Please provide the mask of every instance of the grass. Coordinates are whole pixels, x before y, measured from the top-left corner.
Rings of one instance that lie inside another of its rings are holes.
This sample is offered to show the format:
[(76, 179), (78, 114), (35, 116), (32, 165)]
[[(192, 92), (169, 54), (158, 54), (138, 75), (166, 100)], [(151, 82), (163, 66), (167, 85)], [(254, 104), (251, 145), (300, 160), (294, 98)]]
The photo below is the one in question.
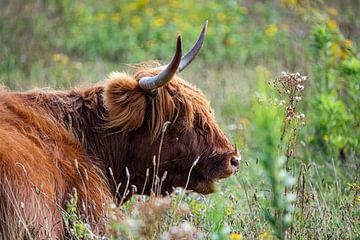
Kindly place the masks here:
[[(164, 5), (156, 1), (150, 5), (147, 1), (105, 1), (101, 6), (82, 3), (72, 4), (68, 1), (26, 2), (1, 3), (0, 33), (3, 37), (0, 41), (0, 80), (8, 89), (21, 91), (36, 88), (66, 89), (91, 85), (103, 80), (113, 70), (133, 71), (130, 64), (152, 59), (168, 60), (177, 31), (182, 32), (186, 48), (191, 47), (205, 18), (209, 20), (209, 32), (200, 56), (182, 75), (187, 80), (202, 89), (210, 100), (220, 126), (241, 151), (243, 160), (237, 175), (219, 182), (217, 193), (207, 196), (177, 190), (167, 198), (135, 196), (119, 209), (110, 205), (108, 233), (114, 239), (241, 239), (360, 239), (360, 218), (359, 139), (359, 90), (360, 69), (358, 28), (360, 24), (355, 12), (357, 1), (330, 1), (326, 3), (319, 1), (283, 1), (229, 1), (225, 3), (217, 1), (208, 5), (201, 2), (193, 6), (190, 0), (176, 7), (177, 1)], [(297, 129), (296, 140), (290, 147), (296, 154), (284, 161), (282, 156), (288, 156), (287, 149), (294, 123), (290, 123), (286, 137), (281, 141), (284, 126), (285, 110), (279, 103), (283, 100), (290, 102), (267, 83), (281, 77), (283, 71), (300, 72), (309, 76), (297, 112), (305, 114), (305, 125)], [(72, 229), (73, 238), (97, 238), (81, 217), (76, 215), (76, 195), (68, 207), (68, 227)], [(18, 17), (11, 16), (20, 7)], [(172, 25), (164, 24), (171, 18)], [(191, 19), (192, 25), (182, 19)], [(292, 199), (290, 192), (297, 196)]]

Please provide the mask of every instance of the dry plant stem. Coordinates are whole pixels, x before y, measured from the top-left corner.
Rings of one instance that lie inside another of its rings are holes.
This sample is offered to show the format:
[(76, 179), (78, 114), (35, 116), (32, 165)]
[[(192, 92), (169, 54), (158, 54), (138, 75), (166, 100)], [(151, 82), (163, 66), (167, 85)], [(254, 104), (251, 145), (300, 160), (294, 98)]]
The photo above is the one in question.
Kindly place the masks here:
[(120, 188), (122, 184), (123, 183), (119, 183), (116, 188), (115, 197), (117, 194), (120, 198), (121, 197), (120, 194), (119, 190), (120, 192)]
[(247, 191), (244, 180), (240, 181), (242, 182), (242, 184), (245, 194), (249, 208), (250, 212), (252, 213), (253, 212), (250, 202)]
[[(303, 172), (305, 167), (303, 164), (300, 167), (299, 177), (298, 178), (297, 193), (297, 197), (300, 201), (300, 221), (301, 223), (304, 219), (304, 207), (305, 183), (305, 173)], [(301, 239), (302, 233), (302, 229), (303, 231), (302, 225), (300, 225), (299, 234)]]
[[(161, 192), (159, 188), (160, 186), (160, 179), (158, 176), (160, 163), (161, 153), (163, 143), (164, 135), (170, 122), (168, 121), (166, 121), (163, 126), (162, 131), (158, 152), (157, 156), (154, 155), (153, 158), (153, 175), (151, 187), (151, 195), (153, 195), (158, 196), (160, 193)], [(144, 187), (145, 189), (146, 182), (145, 180)]]
[(155, 176), (156, 180), (155, 182), (155, 186), (154, 193), (155, 191), (156, 195), (159, 195), (160, 191), (159, 186), (160, 188), (160, 180), (158, 176), (159, 172), (160, 160), (161, 156), (161, 152), (163, 143), (164, 135), (166, 131), (168, 126), (170, 125), (170, 121), (166, 121), (163, 126), (162, 131), (159, 147), (158, 151), (156, 167), (156, 171)]
[[(248, 195), (247, 189), (245, 183), (245, 182), (243, 179), (241, 182), (244, 190), (247, 201), (247, 202), (250, 212), (251, 217), (254, 219), (254, 214), (253, 214), (254, 212), (251, 205)], [(256, 235), (259, 235), (257, 229), (255, 225), (254, 227), (254, 222), (252, 222), (251, 227), (254, 232), (256, 232)]]
[(146, 171), (146, 176), (143, 187), (141, 194), (142, 195), (144, 195), (145, 188), (148, 180), (149, 174), (149, 168), (147, 168)]
[(180, 201), (182, 200), (184, 196), (188, 186), (190, 178), (191, 173), (193, 169), (196, 165), (198, 162), (200, 158), (199, 155), (193, 163), (189, 171), (189, 173), (187, 177), (187, 180), (185, 185), (184, 190), (181, 196)]
[(135, 193), (137, 193), (137, 187), (135, 185), (131, 185), (131, 192), (133, 196)]
[(111, 177), (114, 184), (114, 187), (117, 188), (117, 184), (115, 179), (114, 176), (113, 172), (111, 167), (109, 167), (109, 172)]
[(167, 172), (166, 170), (161, 178), (160, 184), (158, 189), (158, 193), (156, 194), (160, 195), (161, 192), (160, 191), (162, 187), (162, 184), (165, 180), (167, 176)]
[[(186, 183), (183, 191), (178, 202), (177, 207), (176, 205), (174, 213), (176, 213), (177, 212), (184, 197), (186, 190), (187, 189), (190, 178), (191, 173), (194, 167), (195, 167), (198, 162), (200, 158), (200, 157), (199, 155), (193, 163), (190, 169), (188, 174)], [(170, 225), (171, 227), (173, 223), (173, 219), (174, 219), (173, 217)]]
[[(88, 189), (86, 185), (83, 177), (80, 171), (79, 165), (77, 159), (75, 159), (74, 162), (77, 172), (80, 177), (83, 187), (83, 188), (85, 191), (85, 203), (83, 203), (83, 206), (89, 206), (88, 199), (89, 201), (88, 196), (87, 189)], [(88, 212), (86, 208), (87, 207), (83, 207), (84, 212), (86, 212), (88, 216), (91, 216), (92, 213), (91, 208), (90, 209), (91, 212)], [(83, 199), (82, 200), (83, 202)]]
[(156, 171), (156, 157), (154, 154), (153, 159), (153, 175), (151, 189), (151, 195), (154, 195), (155, 193), (154, 189), (155, 187)]
[(130, 179), (130, 175), (129, 171), (127, 167), (125, 167), (127, 177), (127, 181), (124, 191), (123, 195), (119, 204), (119, 205), (123, 205), (122, 204), (124, 200), (128, 194), (128, 190), (127, 192), (129, 185)]
[(121, 183), (117, 184), (116, 180), (115, 180), (113, 172), (111, 167), (109, 167), (109, 172), (111, 177), (114, 184), (115, 190), (115, 200), (118, 195), (120, 197), (119, 189), (121, 185)]

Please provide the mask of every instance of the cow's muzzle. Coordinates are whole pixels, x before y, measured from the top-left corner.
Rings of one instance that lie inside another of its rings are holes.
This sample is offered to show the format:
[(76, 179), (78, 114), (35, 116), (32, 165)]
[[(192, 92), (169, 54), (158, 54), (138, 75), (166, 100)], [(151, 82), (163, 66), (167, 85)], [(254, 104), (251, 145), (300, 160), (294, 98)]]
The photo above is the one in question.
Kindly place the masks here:
[(227, 157), (223, 163), (224, 164), (223, 171), (220, 172), (220, 174), (219, 179), (226, 178), (234, 174), (238, 171), (240, 164), (240, 156), (236, 155), (231, 155)]
[(239, 167), (240, 163), (240, 158), (235, 156), (234, 156), (230, 158), (230, 164), (236, 171)]

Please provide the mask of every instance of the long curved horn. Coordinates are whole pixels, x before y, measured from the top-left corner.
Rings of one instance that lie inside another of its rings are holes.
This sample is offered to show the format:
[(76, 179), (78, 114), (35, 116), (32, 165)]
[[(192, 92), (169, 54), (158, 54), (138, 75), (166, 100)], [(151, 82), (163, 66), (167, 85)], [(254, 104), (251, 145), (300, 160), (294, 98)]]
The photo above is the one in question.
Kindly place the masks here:
[(139, 80), (139, 86), (143, 89), (148, 91), (151, 90), (158, 88), (170, 81), (176, 72), (179, 66), (181, 60), (182, 50), (182, 45), (181, 36), (179, 35), (177, 39), (176, 51), (174, 56), (171, 61), (168, 65), (166, 65), (165, 69), (161, 71), (158, 75), (151, 77), (144, 77)]
[(197, 55), (201, 48), (204, 41), (204, 40), (206, 33), (208, 23), (207, 19), (204, 24), (201, 32), (198, 38), (198, 39), (192, 48), (186, 53), (184, 57), (182, 57), (179, 67), (178, 72), (180, 72), (186, 68), (194, 59)]

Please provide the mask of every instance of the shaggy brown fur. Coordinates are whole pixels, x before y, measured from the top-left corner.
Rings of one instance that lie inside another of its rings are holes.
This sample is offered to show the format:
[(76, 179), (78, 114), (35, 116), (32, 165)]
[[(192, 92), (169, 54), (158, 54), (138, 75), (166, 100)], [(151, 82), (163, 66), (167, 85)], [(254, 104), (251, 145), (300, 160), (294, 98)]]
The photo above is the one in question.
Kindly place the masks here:
[(73, 107), (62, 98), (63, 93), (53, 93), (34, 92), (25, 94), (0, 93), (0, 100), (0, 203), (0, 236), (3, 235), (4, 239), (18, 239), (20, 234), (28, 235), (41, 238), (47, 237), (56, 238), (64, 233), (61, 210), (73, 189), (77, 188), (79, 196), (90, 208), (84, 211), (90, 218), (101, 219), (103, 205), (110, 196), (107, 183), (100, 169), (94, 163), (73, 133), (67, 129), (62, 121)]
[[(188, 173), (195, 159), (199, 156), (200, 160), (194, 169), (189, 184), (189, 188), (203, 193), (213, 192), (213, 181), (233, 174), (233, 169), (229, 163), (229, 159), (237, 154), (234, 148), (230, 145), (213, 118), (209, 104), (205, 97), (198, 89), (176, 76), (167, 85), (149, 93), (139, 87), (138, 82), (141, 77), (155, 75), (158, 71), (142, 69), (133, 77), (120, 73), (111, 74), (106, 84), (82, 90), (75, 90), (68, 92), (52, 92), (34, 91), (26, 93), (18, 93), (0, 92), (0, 239), (17, 239), (29, 236), (36, 238), (60, 238), (64, 236), (64, 229), (62, 217), (65, 204), (73, 188), (77, 189), (81, 205), (78, 208), (89, 220), (99, 232), (103, 231), (101, 223), (104, 219), (104, 205), (114, 197), (127, 199), (132, 195), (126, 193), (125, 185), (127, 181), (139, 190), (143, 188), (146, 195), (151, 193), (151, 181), (146, 181), (146, 171), (153, 168), (152, 156), (157, 155), (163, 124), (167, 121), (173, 123), (164, 136), (159, 169), (159, 177), (167, 170), (167, 177), (162, 186), (161, 193), (171, 192), (174, 186), (185, 186)], [(125, 168), (131, 173), (128, 180)]]

